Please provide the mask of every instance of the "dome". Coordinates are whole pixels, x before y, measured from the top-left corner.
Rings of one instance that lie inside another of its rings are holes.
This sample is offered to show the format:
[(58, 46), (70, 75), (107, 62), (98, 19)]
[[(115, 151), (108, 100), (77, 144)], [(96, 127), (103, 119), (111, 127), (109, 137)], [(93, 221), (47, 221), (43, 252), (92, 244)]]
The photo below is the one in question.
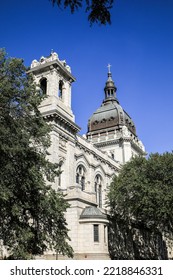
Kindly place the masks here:
[(80, 217), (81, 218), (91, 218), (89, 219), (94, 218), (101, 219), (106, 218), (106, 215), (105, 215), (97, 208), (93, 206), (89, 206), (85, 208), (84, 209), (81, 214)]
[(112, 79), (112, 76), (110, 72), (108, 72), (108, 78), (104, 89), (105, 93), (105, 98), (102, 103), (100, 107), (96, 110), (89, 120), (88, 123), (88, 133), (100, 130), (112, 128), (119, 128), (121, 125), (121, 128), (124, 124), (129, 130), (131, 132), (135, 135), (136, 135), (136, 131), (134, 123), (130, 117), (121, 106), (119, 103), (118, 99), (116, 97), (116, 90), (117, 90)]

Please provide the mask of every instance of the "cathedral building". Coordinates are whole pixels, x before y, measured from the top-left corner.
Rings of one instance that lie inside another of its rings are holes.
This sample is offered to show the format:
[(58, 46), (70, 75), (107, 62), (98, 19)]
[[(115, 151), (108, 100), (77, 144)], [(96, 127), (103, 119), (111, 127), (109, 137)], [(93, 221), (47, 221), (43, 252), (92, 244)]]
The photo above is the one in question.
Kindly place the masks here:
[[(80, 130), (79, 126), (75, 123), (75, 117), (71, 107), (72, 89), (72, 84), (75, 80), (70, 68), (65, 61), (60, 60), (57, 54), (52, 51), (49, 57), (41, 57), (39, 61), (33, 59), (29, 72), (33, 74), (37, 85), (40, 89), (47, 97), (40, 106), (40, 110), (47, 122), (52, 124), (50, 155), (50, 161), (59, 163), (62, 173), (55, 181), (52, 186), (55, 190), (60, 190), (65, 194), (70, 206), (65, 214), (69, 229), (70, 243), (74, 251), (74, 259), (109, 259), (108, 244), (108, 223), (107, 210), (105, 205), (107, 189), (114, 175), (118, 174), (122, 165), (136, 155), (145, 155), (145, 149), (142, 143), (137, 136), (134, 122), (128, 114), (122, 107), (119, 102), (116, 94), (117, 90), (112, 78), (112, 74), (109, 67), (103, 94), (104, 99), (101, 105), (88, 120), (88, 131), (84, 137), (79, 134)], [(47, 252), (44, 257), (46, 259), (54, 259), (58, 257), (55, 252)], [(58, 256), (59, 260), (66, 257)]]

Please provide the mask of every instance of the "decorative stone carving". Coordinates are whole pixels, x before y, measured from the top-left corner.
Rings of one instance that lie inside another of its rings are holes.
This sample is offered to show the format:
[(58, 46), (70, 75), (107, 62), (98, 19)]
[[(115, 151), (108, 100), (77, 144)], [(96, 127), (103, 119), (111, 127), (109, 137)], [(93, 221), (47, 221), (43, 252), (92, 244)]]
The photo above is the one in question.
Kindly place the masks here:
[(62, 60), (61, 62), (64, 67), (66, 67), (66, 60)]
[(62, 138), (60, 138), (59, 143), (60, 146), (64, 148), (66, 147), (66, 141)]
[(71, 67), (68, 65), (66, 65), (66, 69), (71, 73)]
[(62, 164), (60, 165), (64, 164), (65, 160), (65, 157), (64, 157), (60, 155), (59, 158), (59, 162)]
[(46, 60), (44, 56), (43, 55), (40, 59), (40, 62), (41, 64), (46, 62)]
[(33, 60), (31, 64), (31, 68), (33, 68), (39, 65), (39, 63), (36, 59), (34, 60)]
[(52, 62), (53, 60), (57, 60), (58, 58), (58, 54), (56, 52), (52, 52), (51, 54), (51, 58)]
[(67, 148), (66, 143), (67, 145), (67, 140), (62, 136), (60, 136), (59, 139), (59, 147), (62, 152), (65, 153), (67, 152)]
[(125, 137), (129, 137), (130, 135), (130, 134), (127, 127), (124, 125), (122, 128), (122, 135)]

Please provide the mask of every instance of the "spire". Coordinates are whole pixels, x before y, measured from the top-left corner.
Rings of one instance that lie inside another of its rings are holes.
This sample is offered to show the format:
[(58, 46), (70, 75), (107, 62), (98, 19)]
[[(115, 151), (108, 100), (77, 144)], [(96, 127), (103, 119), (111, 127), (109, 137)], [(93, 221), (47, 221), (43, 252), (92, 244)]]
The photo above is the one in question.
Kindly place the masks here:
[(108, 65), (108, 78), (106, 82), (105, 89), (104, 87), (105, 95), (105, 100), (115, 100), (116, 98), (116, 92), (117, 88), (116, 88), (113, 80), (112, 79), (112, 74), (110, 69), (111, 65), (109, 63)]

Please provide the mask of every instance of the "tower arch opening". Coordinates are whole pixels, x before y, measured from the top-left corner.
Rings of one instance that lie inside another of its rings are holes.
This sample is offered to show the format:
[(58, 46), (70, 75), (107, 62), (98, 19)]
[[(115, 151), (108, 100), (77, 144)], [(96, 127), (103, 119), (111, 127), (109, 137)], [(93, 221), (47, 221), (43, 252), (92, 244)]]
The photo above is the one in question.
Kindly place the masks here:
[(47, 79), (46, 78), (42, 78), (40, 81), (40, 91), (41, 95), (46, 95), (47, 93)]
[(58, 96), (61, 100), (63, 97), (63, 89), (64, 83), (61, 79), (59, 82), (58, 92)]

